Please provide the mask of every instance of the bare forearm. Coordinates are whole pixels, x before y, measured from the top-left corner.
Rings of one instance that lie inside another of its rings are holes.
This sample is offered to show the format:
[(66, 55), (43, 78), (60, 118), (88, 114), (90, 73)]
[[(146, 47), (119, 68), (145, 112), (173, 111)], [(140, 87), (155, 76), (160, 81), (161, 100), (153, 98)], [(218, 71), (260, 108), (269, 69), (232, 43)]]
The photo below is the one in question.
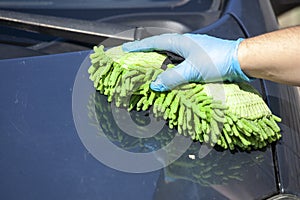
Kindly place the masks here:
[(300, 26), (298, 26), (269, 33), (265, 34), (255, 37), (244, 40), (240, 45), (238, 51), (238, 57), (240, 64), (241, 68), (248, 76), (253, 77), (260, 78), (282, 83), (296, 85), (300, 86)]

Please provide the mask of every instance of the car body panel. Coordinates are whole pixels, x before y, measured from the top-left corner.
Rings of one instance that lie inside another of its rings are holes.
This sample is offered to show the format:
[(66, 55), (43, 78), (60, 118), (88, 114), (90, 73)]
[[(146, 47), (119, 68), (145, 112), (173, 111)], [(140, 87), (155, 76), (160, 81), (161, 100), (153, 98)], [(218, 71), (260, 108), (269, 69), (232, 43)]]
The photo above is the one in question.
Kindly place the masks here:
[(82, 144), (76, 132), (72, 115), (72, 87), (77, 70), (86, 53), (74, 53), (69, 55), (61, 55), (2, 61), (0, 65), (2, 77), (0, 82), (2, 95), (1, 102), (1, 142), (0, 193), (2, 199), (122, 199), (150, 199), (158, 178), (159, 172), (138, 175), (122, 173), (105, 166), (92, 157)]
[(268, 90), (267, 91), (268, 102), (274, 113), (282, 118), (282, 121), (280, 125), (282, 130), (282, 138), (277, 144), (275, 148), (278, 171), (280, 184), (280, 188), (281, 192), (286, 193), (294, 194), (300, 196), (300, 183), (299, 179), (300, 175), (300, 168), (299, 170), (300, 162), (299, 150), (300, 124), (299, 126), (300, 118), (300, 110), (299, 101), (300, 103), (299, 94), (297, 88), (290, 86), (277, 84), (267, 81), (266, 84)]
[[(89, 52), (77, 52), (73, 53), (5, 60), (0, 61), (1, 80), (0, 88), (2, 95), (0, 102), (1, 110), (1, 137), (0, 144), (1, 160), (1, 194), (4, 199), (14, 199), (22, 197), (28, 199), (58, 199), (62, 198), (83, 199), (96, 199), (100, 197), (106, 199), (153, 199), (162, 199), (168, 196), (176, 196), (180, 199), (211, 198), (225, 199), (230, 197), (239, 199), (244, 198), (259, 198), (269, 196), (276, 193), (276, 187), (273, 166), (272, 154), (269, 148), (261, 151), (231, 153), (230, 151), (221, 151), (213, 149), (206, 157), (193, 164), (193, 160), (187, 159), (189, 154), (198, 152), (201, 144), (195, 144), (177, 161), (163, 169), (147, 173), (136, 174), (121, 172), (106, 166), (94, 158), (81, 142), (73, 121), (72, 110), (72, 95), (75, 78), (84, 77), (83, 87), (99, 95), (93, 88), (88, 78), (87, 69), (82, 63)], [(191, 173), (190, 169), (200, 174), (215, 165), (220, 167), (214, 167), (205, 174), (207, 175), (196, 179)], [(76, 74), (80, 67), (85, 67), (85, 76)], [(101, 96), (104, 107), (108, 107), (105, 96)], [(88, 117), (88, 109), (85, 113), (81, 113), (81, 118)], [(193, 169), (182, 166), (190, 164), (194, 165)], [(199, 163), (208, 163), (203, 166), (196, 164)], [(112, 115), (106, 115), (113, 121)], [(114, 124), (112, 131), (118, 128)], [(97, 126), (104, 126), (104, 121)], [(105, 134), (115, 134), (113, 131)], [(238, 187), (239, 193), (235, 192)], [(99, 117), (105, 115), (100, 113)]]

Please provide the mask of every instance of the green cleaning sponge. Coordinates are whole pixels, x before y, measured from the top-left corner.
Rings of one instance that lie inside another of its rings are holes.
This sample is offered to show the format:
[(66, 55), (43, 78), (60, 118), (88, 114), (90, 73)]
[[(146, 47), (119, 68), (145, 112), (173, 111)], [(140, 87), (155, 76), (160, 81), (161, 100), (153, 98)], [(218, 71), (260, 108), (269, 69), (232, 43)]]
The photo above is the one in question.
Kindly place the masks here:
[[(281, 137), (280, 129), (277, 123), (282, 120), (273, 114), (263, 100), (258, 92), (252, 86), (247, 83), (211, 83), (207, 84), (195, 83), (190, 83), (179, 86), (171, 91), (167, 92), (156, 92), (150, 89), (149, 85), (163, 70), (161, 67), (167, 57), (165, 54), (156, 52), (140, 52), (126, 53), (122, 51), (121, 47), (116, 47), (109, 50), (105, 51), (103, 46), (94, 47), (94, 53), (90, 55), (91, 65), (88, 71), (96, 89), (102, 94), (107, 96), (109, 102), (113, 102), (119, 107), (124, 107), (131, 111), (132, 109), (141, 110), (147, 110), (152, 108), (155, 116), (163, 118), (167, 121), (170, 128), (176, 128), (178, 133), (189, 137), (193, 140), (207, 143), (213, 146), (217, 144), (225, 149), (229, 148), (232, 150), (237, 147), (246, 150), (262, 148), (268, 144), (277, 140)], [(169, 64), (168, 67), (172, 67), (175, 65)]]

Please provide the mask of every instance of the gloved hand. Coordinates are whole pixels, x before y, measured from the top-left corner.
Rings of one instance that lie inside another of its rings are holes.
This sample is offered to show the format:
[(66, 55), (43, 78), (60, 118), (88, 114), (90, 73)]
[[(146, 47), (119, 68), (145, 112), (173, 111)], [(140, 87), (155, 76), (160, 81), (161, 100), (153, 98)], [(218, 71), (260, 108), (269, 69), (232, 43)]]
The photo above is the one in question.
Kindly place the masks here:
[(128, 52), (162, 50), (166, 50), (177, 54), (186, 59), (183, 62), (173, 68), (168, 69), (160, 74), (155, 81), (151, 83), (150, 88), (156, 91), (165, 91), (170, 90), (183, 83), (194, 82), (239, 81), (251, 81), (243, 72), (240, 67), (237, 56), (237, 52), (238, 46), (243, 39), (233, 40), (226, 40), (213, 37), (207, 35), (193, 34), (162, 34), (164, 35), (154, 36), (138, 41), (130, 42), (123, 44), (123, 50)]

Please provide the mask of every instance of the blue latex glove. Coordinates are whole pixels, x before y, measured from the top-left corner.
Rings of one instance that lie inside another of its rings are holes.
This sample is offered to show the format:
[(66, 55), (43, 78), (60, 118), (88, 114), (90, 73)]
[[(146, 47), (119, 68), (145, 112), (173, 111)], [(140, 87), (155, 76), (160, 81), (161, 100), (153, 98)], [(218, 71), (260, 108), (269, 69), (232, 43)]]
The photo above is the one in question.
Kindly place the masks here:
[(166, 50), (177, 54), (186, 59), (174, 68), (168, 69), (160, 74), (155, 81), (151, 83), (150, 88), (156, 91), (165, 91), (170, 90), (181, 84), (191, 82), (198, 82), (235, 81), (251, 81), (242, 71), (238, 62), (237, 53), (238, 46), (243, 39), (233, 40), (226, 40), (213, 37), (207, 35), (193, 34), (164, 34), (162, 35), (150, 37), (139, 41), (130, 42), (123, 44), (123, 50), (129, 52), (160, 50)]

